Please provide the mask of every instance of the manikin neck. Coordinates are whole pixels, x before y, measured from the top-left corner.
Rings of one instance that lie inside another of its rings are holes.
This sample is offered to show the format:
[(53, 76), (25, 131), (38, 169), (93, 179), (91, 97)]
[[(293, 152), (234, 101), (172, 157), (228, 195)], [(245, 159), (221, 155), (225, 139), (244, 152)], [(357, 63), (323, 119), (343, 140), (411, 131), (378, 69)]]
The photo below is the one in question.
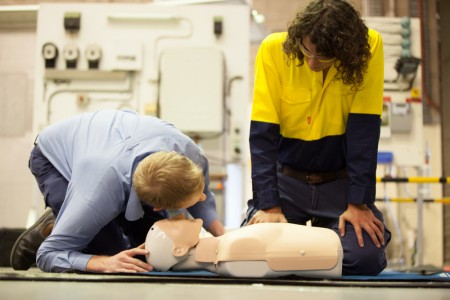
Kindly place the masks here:
[(186, 271), (201, 270), (205, 270), (216, 273), (216, 268), (214, 263), (210, 263), (198, 262), (195, 259), (196, 247), (194, 247), (190, 249), (188, 254), (185, 259), (179, 262), (170, 269), (170, 270), (177, 271)]

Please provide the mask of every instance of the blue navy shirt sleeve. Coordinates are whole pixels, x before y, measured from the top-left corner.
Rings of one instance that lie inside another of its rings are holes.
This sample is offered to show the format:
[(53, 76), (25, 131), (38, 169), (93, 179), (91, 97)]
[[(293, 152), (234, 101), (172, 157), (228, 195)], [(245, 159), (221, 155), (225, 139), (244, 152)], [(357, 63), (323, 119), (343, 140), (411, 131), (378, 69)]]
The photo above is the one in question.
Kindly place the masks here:
[(278, 190), (277, 163), (278, 143), (280, 135), (280, 125), (257, 121), (251, 121), (250, 132), (250, 146), (252, 166), (252, 180), (253, 198), (254, 204), (256, 209), (267, 209), (280, 205), (280, 198)]
[(381, 120), (379, 115), (363, 114), (355, 114), (353, 113), (349, 115), (346, 133), (347, 169), (349, 180), (348, 203), (369, 204), (375, 202), (376, 173), (377, 159), (378, 143), (380, 135), (380, 128)]

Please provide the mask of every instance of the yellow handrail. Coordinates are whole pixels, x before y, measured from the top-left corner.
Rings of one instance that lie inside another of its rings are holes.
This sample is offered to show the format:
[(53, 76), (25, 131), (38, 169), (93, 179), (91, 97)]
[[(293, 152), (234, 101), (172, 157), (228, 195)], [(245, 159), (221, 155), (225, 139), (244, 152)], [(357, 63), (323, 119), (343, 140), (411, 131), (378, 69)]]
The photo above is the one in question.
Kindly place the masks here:
[(377, 177), (376, 180), (378, 182), (385, 182), (404, 183), (450, 183), (450, 177)]
[[(389, 198), (389, 201), (393, 202), (406, 203), (412, 203), (417, 201), (417, 199), (413, 198)], [(437, 203), (450, 204), (450, 198), (439, 198), (435, 199), (424, 199), (423, 201), (427, 203), (433, 202), (431, 203)], [(375, 200), (380, 201), (384, 201), (386, 200), (382, 198), (378, 198)]]

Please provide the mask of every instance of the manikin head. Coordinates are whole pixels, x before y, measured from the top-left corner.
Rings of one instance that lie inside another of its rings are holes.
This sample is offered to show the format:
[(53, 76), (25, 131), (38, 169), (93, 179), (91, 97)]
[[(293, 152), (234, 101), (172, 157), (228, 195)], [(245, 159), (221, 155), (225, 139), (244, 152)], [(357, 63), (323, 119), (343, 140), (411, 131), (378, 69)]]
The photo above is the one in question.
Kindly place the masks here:
[(201, 229), (203, 223), (201, 219), (182, 219), (178, 220), (170, 219), (166, 219), (155, 222), (154, 224), (150, 229), (147, 235), (145, 243), (145, 247), (149, 252), (146, 256), (147, 262), (153, 266), (156, 270), (163, 271), (167, 271), (176, 264), (184, 260), (188, 257), (189, 250), (198, 243)]

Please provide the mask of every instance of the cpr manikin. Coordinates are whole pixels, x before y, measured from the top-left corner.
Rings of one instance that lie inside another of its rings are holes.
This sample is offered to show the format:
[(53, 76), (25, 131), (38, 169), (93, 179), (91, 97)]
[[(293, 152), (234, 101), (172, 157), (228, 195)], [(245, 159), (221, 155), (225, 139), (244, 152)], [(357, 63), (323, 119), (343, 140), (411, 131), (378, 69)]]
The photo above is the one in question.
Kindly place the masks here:
[(343, 252), (340, 240), (337, 234), (329, 229), (285, 223), (262, 223), (246, 226), (229, 232), (219, 237), (200, 237), (202, 223), (200, 219), (191, 220), (187, 219), (179, 220), (172, 220), (166, 219), (157, 222), (152, 226), (147, 235), (145, 246), (149, 253), (145, 259), (158, 271), (169, 271), (207, 270), (221, 275), (237, 277), (275, 277), (289, 275), (294, 275), (312, 277), (341, 277)]

